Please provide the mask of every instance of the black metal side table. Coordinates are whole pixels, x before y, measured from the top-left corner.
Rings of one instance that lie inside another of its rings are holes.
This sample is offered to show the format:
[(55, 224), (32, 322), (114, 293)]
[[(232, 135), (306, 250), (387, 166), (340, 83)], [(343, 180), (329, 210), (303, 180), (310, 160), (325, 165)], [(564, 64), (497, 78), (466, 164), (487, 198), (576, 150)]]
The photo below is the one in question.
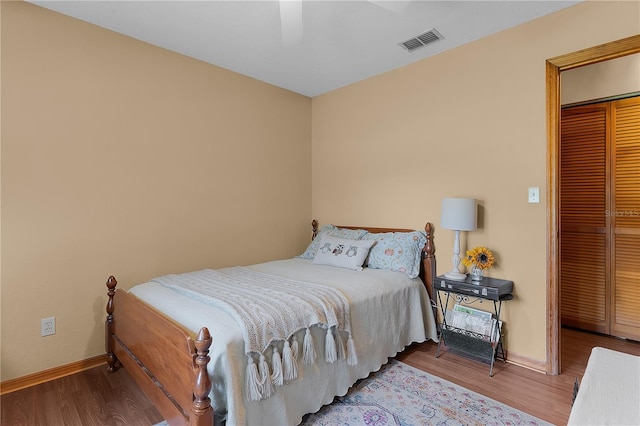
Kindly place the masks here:
[[(452, 352), (490, 365), (489, 375), (493, 377), (493, 367), (495, 359), (500, 359), (506, 363), (506, 356), (503, 345), (502, 328), (500, 318), (502, 302), (513, 299), (513, 281), (484, 277), (480, 282), (472, 281), (470, 275), (463, 281), (452, 280), (444, 276), (437, 276), (434, 282), (434, 291), (437, 296), (437, 303), (442, 315), (442, 321), (440, 325), (440, 337), (436, 353), (436, 359), (441, 355), (441, 348), (443, 344)], [(466, 306), (479, 301), (490, 301), (493, 305), (491, 328), (489, 333), (471, 330), (455, 326), (449, 323), (447, 317), (451, 309), (449, 304), (453, 301)]]

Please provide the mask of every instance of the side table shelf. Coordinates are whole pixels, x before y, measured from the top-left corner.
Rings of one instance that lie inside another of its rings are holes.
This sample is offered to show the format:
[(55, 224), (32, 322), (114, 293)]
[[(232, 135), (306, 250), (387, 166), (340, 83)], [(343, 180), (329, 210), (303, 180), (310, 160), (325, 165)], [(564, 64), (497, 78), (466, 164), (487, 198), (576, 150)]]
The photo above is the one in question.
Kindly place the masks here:
[(486, 340), (484, 335), (479, 334), (444, 324), (441, 324), (441, 339), (445, 341), (446, 346), (454, 353), (459, 353), (478, 360), (484, 362), (490, 363), (494, 355), (498, 358), (505, 360), (504, 352), (501, 343), (497, 342), (493, 342)]
[[(434, 282), (434, 291), (437, 296), (437, 304), (443, 317), (440, 326), (440, 337), (436, 353), (436, 359), (441, 355), (441, 347), (445, 344), (449, 351), (490, 365), (489, 375), (493, 377), (493, 367), (495, 359), (501, 359), (504, 363), (506, 359), (502, 338), (502, 328), (500, 318), (502, 302), (513, 299), (512, 292), (513, 282), (491, 278), (484, 278), (479, 282), (473, 282), (468, 276), (466, 280), (460, 281), (453, 280), (439, 275)], [(452, 310), (449, 304), (454, 301), (465, 306), (480, 301), (492, 302), (493, 306), (492, 317), (496, 326), (487, 334), (463, 329), (447, 323), (448, 312)]]

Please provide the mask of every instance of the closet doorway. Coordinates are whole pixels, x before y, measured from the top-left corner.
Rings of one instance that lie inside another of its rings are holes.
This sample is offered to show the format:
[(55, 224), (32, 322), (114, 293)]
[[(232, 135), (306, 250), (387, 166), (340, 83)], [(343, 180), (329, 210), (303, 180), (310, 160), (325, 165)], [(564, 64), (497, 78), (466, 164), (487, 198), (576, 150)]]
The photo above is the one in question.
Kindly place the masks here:
[(560, 127), (558, 214), (559, 222), (559, 272), (561, 325), (640, 341), (640, 215), (640, 97), (636, 92), (635, 96), (620, 96), (616, 99), (563, 107), (561, 112)]
[(548, 169), (547, 196), (547, 255), (548, 259), (547, 278), (547, 341), (546, 370), (548, 374), (557, 375), (561, 373), (560, 318), (559, 259), (558, 185), (558, 157), (560, 133), (560, 74), (565, 71), (596, 63), (640, 53), (640, 35), (635, 35), (623, 39), (555, 57), (546, 61), (546, 105)]

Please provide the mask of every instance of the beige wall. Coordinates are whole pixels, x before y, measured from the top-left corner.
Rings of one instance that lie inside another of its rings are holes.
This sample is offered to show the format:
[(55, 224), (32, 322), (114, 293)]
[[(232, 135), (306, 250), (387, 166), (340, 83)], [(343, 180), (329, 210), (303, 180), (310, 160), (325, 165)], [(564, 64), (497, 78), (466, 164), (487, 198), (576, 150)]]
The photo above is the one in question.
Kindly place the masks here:
[[(507, 331), (506, 346), (513, 358), (535, 367), (544, 367), (546, 356), (546, 220), (547, 148), (545, 110), (545, 60), (557, 56), (640, 33), (640, 2), (593, 2), (589, 1), (405, 67), (315, 98), (312, 102), (312, 209), (314, 217), (323, 222), (421, 228), (426, 221), (434, 221), (439, 273), (451, 270), (453, 232), (439, 229), (441, 198), (453, 196), (478, 198), (481, 208), (482, 229), (469, 233), (465, 247), (487, 245), (497, 256), (498, 265), (489, 271), (490, 276), (511, 279), (515, 281), (515, 300), (506, 304), (503, 317)], [(534, 205), (527, 202), (527, 187), (540, 187), (542, 202)]]
[(561, 74), (561, 101), (563, 105), (621, 95), (640, 91), (640, 54), (635, 54), (612, 60), (602, 62), (566, 71)]
[[(106, 293), (104, 282), (113, 273), (125, 288), (159, 274), (235, 264), (245, 264), (292, 256), (304, 250), (310, 236), (311, 202), (310, 146), (311, 99), (141, 42), (29, 4), (2, 1), (2, 290), (2, 381), (102, 354)], [(40, 338), (40, 319), (52, 316), (57, 318), (57, 334)]]

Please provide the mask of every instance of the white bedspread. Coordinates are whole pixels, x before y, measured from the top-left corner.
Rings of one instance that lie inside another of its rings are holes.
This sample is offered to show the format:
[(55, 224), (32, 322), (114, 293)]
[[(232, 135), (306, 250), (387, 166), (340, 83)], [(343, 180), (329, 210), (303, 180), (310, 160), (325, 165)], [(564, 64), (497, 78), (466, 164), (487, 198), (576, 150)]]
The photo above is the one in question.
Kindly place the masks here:
[[(358, 354), (358, 365), (350, 366), (343, 362), (328, 364), (320, 356), (315, 364), (301, 366), (298, 379), (280, 388), (271, 398), (257, 402), (249, 402), (244, 395), (244, 374), (246, 362), (242, 329), (232, 317), (223, 311), (216, 311), (210, 306), (183, 296), (170, 289), (153, 282), (137, 285), (129, 291), (196, 333), (203, 326), (208, 327), (213, 338), (209, 368), (213, 383), (211, 398), (217, 415), (227, 412), (227, 425), (294, 425), (300, 423), (303, 414), (319, 411), (321, 406), (330, 403), (336, 395), (344, 395), (354, 382), (376, 370), (411, 343), (437, 339), (435, 322), (425, 287), (419, 279), (411, 279), (398, 272), (367, 269), (356, 271), (329, 266), (312, 264), (309, 260), (295, 258), (250, 266), (255, 270), (294, 279), (332, 286), (342, 291), (349, 300), (351, 308), (351, 327)], [(325, 339), (320, 329), (314, 329), (314, 341)]]
[(599, 347), (593, 347), (588, 363), (569, 417), (568, 425), (640, 425), (640, 357)]

